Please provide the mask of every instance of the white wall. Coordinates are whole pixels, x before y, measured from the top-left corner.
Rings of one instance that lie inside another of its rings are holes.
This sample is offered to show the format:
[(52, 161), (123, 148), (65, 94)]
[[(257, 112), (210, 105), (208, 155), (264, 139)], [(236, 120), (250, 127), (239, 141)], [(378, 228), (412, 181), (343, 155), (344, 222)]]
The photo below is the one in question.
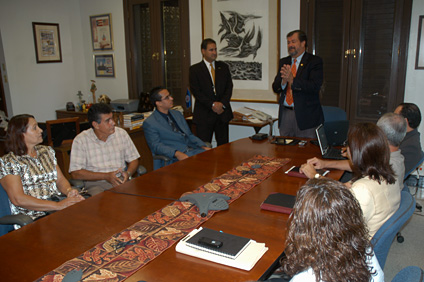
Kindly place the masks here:
[[(418, 33), (418, 26), (419, 16), (424, 14), (424, 1), (420, 0), (413, 0), (413, 5), (411, 19), (411, 23), (409, 43), (408, 53), (407, 68), (406, 78), (405, 93), (404, 102), (411, 102), (417, 104), (421, 110), (423, 116), (424, 118), (424, 70), (420, 69), (416, 71), (415, 66), (417, 45)], [(421, 132), (421, 144), (424, 144), (424, 120), (419, 127), (419, 131)]]
[[(0, 63), (5, 62), (9, 81), (4, 86), (10, 90), (12, 109), (13, 114), (28, 113), (34, 114), (39, 121), (43, 121), (56, 118), (55, 109), (64, 108), (68, 101), (77, 102), (76, 94), (78, 90), (82, 91), (86, 100), (91, 101), (90, 80), (95, 79), (98, 90), (96, 96), (107, 94), (111, 99), (128, 98), (128, 92), (125, 53), (123, 7), (122, 0), (0, 0), (0, 32), (3, 44), (4, 58), (0, 57)], [(89, 19), (89, 15), (96, 15), (106, 13), (112, 13), (112, 20), (114, 47), (114, 52), (95, 52), (99, 54), (114, 54), (115, 58), (116, 78), (95, 78)], [(418, 17), (424, 13), (424, 1), (414, 0), (412, 13), (405, 97), (405, 101), (416, 103), (424, 111), (424, 103), (420, 89), (424, 89), (424, 70), (415, 70), (415, 60), (417, 43)], [(32, 25), (33, 21), (59, 23), (60, 29), (63, 63), (57, 63), (37, 64), (35, 58)], [(300, 0), (281, 0), (281, 45), (280, 56), (286, 56), (287, 52), (285, 40), (285, 36), (289, 31), (299, 28)], [(201, 13), (201, 0), (189, 0), (191, 63), (201, 61), (200, 44), (202, 38)], [(277, 117), (278, 108), (276, 104), (232, 102), (233, 109), (246, 106), (258, 109)], [(239, 126), (230, 126), (230, 141), (253, 135), (253, 129)], [(424, 133), (424, 122), (420, 127), (420, 131)], [(264, 128), (261, 132), (268, 132), (268, 128)], [(274, 133), (278, 132), (275, 124)]]

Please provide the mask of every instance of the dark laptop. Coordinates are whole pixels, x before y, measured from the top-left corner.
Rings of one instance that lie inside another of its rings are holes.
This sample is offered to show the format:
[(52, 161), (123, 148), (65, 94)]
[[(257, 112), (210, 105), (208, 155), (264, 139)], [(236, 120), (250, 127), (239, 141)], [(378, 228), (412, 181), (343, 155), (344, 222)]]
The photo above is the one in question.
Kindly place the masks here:
[(342, 160), (347, 159), (341, 155), (341, 151), (340, 149), (336, 149), (330, 146), (328, 143), (325, 131), (323, 124), (321, 124), (316, 130), (318, 141), (321, 152), (323, 158), (328, 159), (333, 159)]
[(349, 127), (349, 121), (347, 120), (337, 120), (339, 121), (335, 121), (325, 122), (324, 125), (325, 131), (328, 143), (331, 146), (343, 146), (345, 142), (347, 139), (347, 135)]

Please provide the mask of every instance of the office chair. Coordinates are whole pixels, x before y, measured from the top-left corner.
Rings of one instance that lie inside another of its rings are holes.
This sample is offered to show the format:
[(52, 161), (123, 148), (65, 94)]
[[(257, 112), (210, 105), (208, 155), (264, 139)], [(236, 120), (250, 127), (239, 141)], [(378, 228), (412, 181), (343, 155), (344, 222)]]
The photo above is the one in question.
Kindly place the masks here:
[(347, 120), (347, 116), (345, 111), (342, 109), (338, 107), (328, 106), (322, 106), (324, 117), (325, 122), (337, 121), (342, 120)]
[(64, 143), (71, 143), (75, 136), (79, 134), (80, 130), (80, 125), (78, 116), (71, 118), (66, 118), (46, 121), (47, 141), (47, 145), (57, 147), (61, 146)]
[(405, 223), (412, 215), (414, 211), (415, 207), (415, 200), (409, 192), (401, 191), (401, 200), (399, 208), (379, 229), (372, 239), (371, 242), (374, 248), (374, 251), (377, 258), (382, 269), (384, 269), (384, 267), (387, 257), (389, 251), (394, 238), (401, 228)]
[(26, 215), (21, 214), (17, 215), (11, 215), (10, 205), (8, 195), (0, 183), (0, 236), (1, 236), (15, 229), (13, 226), (15, 224), (22, 226), (26, 225), (33, 222), (32, 218)]
[[(153, 160), (153, 170), (156, 170), (160, 168), (164, 167), (170, 164), (171, 158), (168, 157), (163, 155), (154, 155), (152, 152)], [(204, 142), (208, 148), (212, 148), (212, 144), (208, 142)]]
[(397, 274), (396, 275), (391, 282), (406, 282), (404, 281), (411, 282), (420, 282), (424, 281), (424, 275), (423, 271), (420, 267), (414, 266), (409, 266), (404, 268)]
[[(414, 167), (414, 168), (407, 172), (405, 172), (404, 181), (404, 183), (411, 174), (413, 172), (418, 169), (418, 168), (424, 161), (424, 152), (421, 152), (421, 158), (418, 162)], [(420, 212), (422, 211), (422, 207), (417, 201), (416, 206), (416, 210), (417, 208)], [(410, 192), (409, 191), (409, 188), (405, 185), (404, 189), (402, 190)], [(418, 184), (417, 182), (415, 186), (416, 188), (415, 194), (417, 193), (418, 189)]]

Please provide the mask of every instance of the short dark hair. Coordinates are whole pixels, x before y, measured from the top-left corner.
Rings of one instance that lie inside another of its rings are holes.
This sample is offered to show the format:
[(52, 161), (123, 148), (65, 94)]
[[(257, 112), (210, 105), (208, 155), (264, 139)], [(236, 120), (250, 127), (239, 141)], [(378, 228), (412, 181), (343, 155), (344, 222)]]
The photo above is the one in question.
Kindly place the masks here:
[(213, 39), (209, 38), (207, 38), (203, 40), (201, 44), (201, 49), (207, 50), (205, 49), (207, 49), (207, 45), (210, 44), (215, 44), (216, 46), (216, 42)]
[(418, 127), (420, 125), (421, 121), (421, 115), (419, 107), (416, 104), (412, 103), (400, 103), (402, 104), (398, 105), (402, 107), (400, 114), (404, 117), (408, 119), (409, 126), (414, 129)]
[(340, 182), (326, 178), (309, 180), (297, 193), (296, 200), (292, 213), (289, 218), (287, 230), (285, 256), (281, 262), (286, 274), (294, 275), (311, 267), (317, 279), (321, 281), (369, 281), (373, 272), (367, 264), (367, 256), (371, 255), (371, 245), (368, 239), (368, 231), (360, 205), (351, 191)]
[(150, 100), (154, 107), (156, 107), (156, 102), (160, 102), (162, 100), (162, 96), (158, 93), (160, 92), (167, 88), (165, 88), (161, 86), (157, 86), (157, 87), (152, 88), (149, 93), (150, 96)]
[(28, 149), (25, 142), (23, 134), (27, 131), (29, 120), (30, 118), (34, 118), (34, 116), (29, 114), (22, 114), (12, 117), (9, 121), (7, 126), (5, 146), (5, 153), (13, 152), (16, 155), (21, 156), (27, 154)]
[(305, 32), (301, 30), (295, 30), (290, 32), (289, 32), (286, 37), (287, 38), (293, 36), (296, 32), (298, 35), (299, 41), (301, 42), (305, 42), (305, 49), (307, 46), (307, 36)]
[(353, 181), (354, 181), (367, 176), (371, 179), (376, 181), (380, 184), (382, 179), (388, 184), (395, 184), (395, 179), (394, 172), (390, 164), (390, 151), (388, 141), (384, 133), (376, 124), (368, 122), (354, 124), (350, 127), (348, 133), (348, 146), (350, 151), (352, 164), (353, 164)]
[(99, 125), (101, 122), (101, 115), (104, 114), (108, 114), (112, 113), (112, 109), (108, 104), (102, 103), (97, 103), (95, 104), (94, 104), (89, 108), (87, 116), (88, 116), (88, 121), (91, 127), (93, 128), (93, 126), (92, 124), (94, 121), (98, 123)]
[(397, 147), (399, 147), (404, 138), (406, 134), (407, 129), (407, 125), (404, 117), (398, 114), (394, 113), (387, 113), (380, 117), (380, 118), (377, 122), (377, 126), (382, 129), (386, 136), (390, 145)]

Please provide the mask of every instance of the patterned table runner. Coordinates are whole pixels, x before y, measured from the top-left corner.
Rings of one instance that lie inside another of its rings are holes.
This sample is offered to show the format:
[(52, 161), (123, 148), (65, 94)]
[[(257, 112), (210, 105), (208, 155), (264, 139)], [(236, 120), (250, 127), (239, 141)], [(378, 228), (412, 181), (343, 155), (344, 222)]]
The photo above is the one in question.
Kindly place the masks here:
[[(70, 271), (77, 269), (83, 270), (83, 281), (123, 281), (135, 272), (159, 255), (212, 216), (217, 211), (210, 211), (206, 217), (200, 217), (198, 207), (188, 202), (174, 201), (166, 206), (113, 236), (77, 257), (66, 262), (54, 270), (37, 279), (36, 281), (62, 281), (63, 277)], [(287, 158), (281, 159), (258, 155), (194, 190), (193, 193), (214, 192), (224, 194), (230, 197), (229, 203), (233, 202), (242, 195), (263, 181), (291, 160)]]

